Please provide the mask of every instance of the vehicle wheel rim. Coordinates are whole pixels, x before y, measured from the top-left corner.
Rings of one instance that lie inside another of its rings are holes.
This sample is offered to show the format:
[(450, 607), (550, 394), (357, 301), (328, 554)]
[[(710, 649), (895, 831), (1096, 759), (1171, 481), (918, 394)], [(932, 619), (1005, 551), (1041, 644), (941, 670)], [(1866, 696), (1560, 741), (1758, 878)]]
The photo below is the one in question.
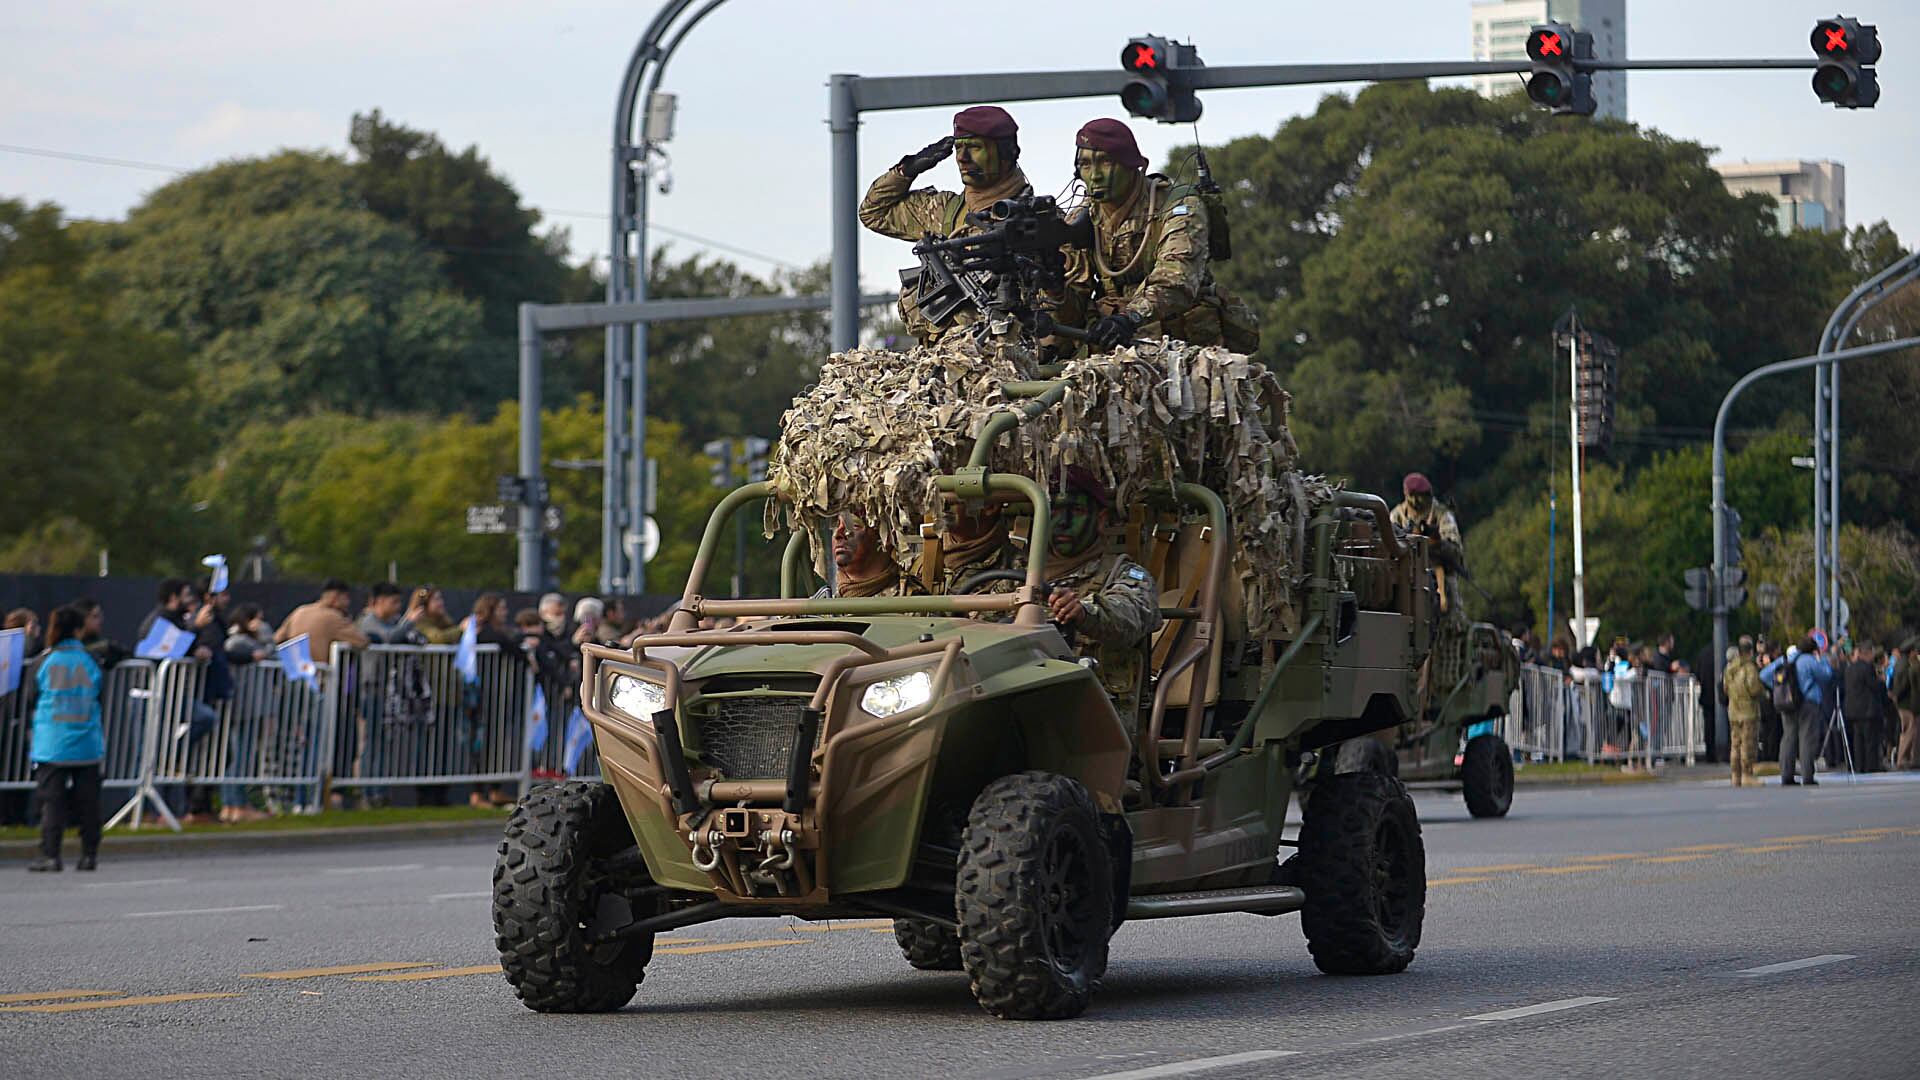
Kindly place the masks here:
[(1088, 942), (1086, 927), (1092, 897), (1088, 884), (1086, 853), (1078, 835), (1070, 829), (1061, 828), (1055, 831), (1048, 841), (1041, 865), (1039, 910), (1042, 937), (1050, 964), (1063, 975), (1077, 974), (1083, 966)]
[(1409, 905), (1409, 876), (1407, 872), (1408, 851), (1405, 836), (1391, 820), (1381, 823), (1375, 839), (1371, 879), (1374, 915), (1381, 928), (1388, 936), (1397, 938), (1401, 935)]

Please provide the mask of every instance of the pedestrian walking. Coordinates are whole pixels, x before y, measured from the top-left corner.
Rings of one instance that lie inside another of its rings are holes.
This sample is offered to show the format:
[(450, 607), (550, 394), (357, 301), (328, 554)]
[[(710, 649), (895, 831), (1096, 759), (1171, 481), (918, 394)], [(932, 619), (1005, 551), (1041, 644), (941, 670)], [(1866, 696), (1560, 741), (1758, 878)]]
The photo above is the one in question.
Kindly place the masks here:
[(80, 831), (81, 854), (75, 869), (83, 871), (95, 870), (101, 834), (100, 798), (104, 740), (100, 694), (104, 673), (79, 640), (87, 615), (71, 606), (52, 612), (47, 642), (49, 651), (39, 665), (35, 676), (38, 693), (32, 728), (30, 758), (33, 765), (41, 816), (41, 855), (27, 867), (32, 872), (60, 872), (62, 836), (70, 823)]
[(1766, 697), (1766, 690), (1755, 662), (1751, 643), (1741, 646), (1729, 647), (1726, 657), (1726, 673), (1724, 682), (1729, 718), (1730, 758), (1733, 787), (1746, 786), (1757, 782), (1753, 774), (1756, 753), (1761, 701)]
[[(1809, 635), (1793, 650), (1761, 671), (1762, 680), (1782, 718), (1780, 749), (1781, 782), (1783, 786), (1816, 785), (1815, 763), (1829, 711), (1828, 703), (1833, 696), (1834, 672), (1813, 636)], [(1794, 780), (1796, 755), (1800, 763), (1801, 781)]]

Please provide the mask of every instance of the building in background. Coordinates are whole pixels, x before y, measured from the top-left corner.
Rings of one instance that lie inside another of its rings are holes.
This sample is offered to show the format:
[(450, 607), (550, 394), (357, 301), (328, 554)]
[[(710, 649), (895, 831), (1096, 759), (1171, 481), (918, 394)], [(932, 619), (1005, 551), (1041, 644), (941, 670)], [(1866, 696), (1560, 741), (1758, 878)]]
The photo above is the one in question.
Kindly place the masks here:
[(1778, 227), (1784, 232), (1802, 229), (1845, 230), (1845, 167), (1833, 161), (1785, 160), (1780, 161), (1723, 163), (1713, 165), (1728, 189), (1735, 194), (1754, 192), (1768, 195), (1775, 200)]
[[(1626, 0), (1474, 0), (1471, 6), (1472, 57), (1477, 60), (1526, 60), (1525, 43), (1531, 26), (1547, 22), (1561, 22), (1593, 35), (1595, 59), (1622, 60), (1627, 58)], [(1626, 72), (1600, 72), (1592, 75), (1597, 116), (1622, 120), (1628, 119)], [(1524, 76), (1506, 75), (1475, 77), (1474, 88), (1486, 97), (1516, 91), (1524, 88)]]

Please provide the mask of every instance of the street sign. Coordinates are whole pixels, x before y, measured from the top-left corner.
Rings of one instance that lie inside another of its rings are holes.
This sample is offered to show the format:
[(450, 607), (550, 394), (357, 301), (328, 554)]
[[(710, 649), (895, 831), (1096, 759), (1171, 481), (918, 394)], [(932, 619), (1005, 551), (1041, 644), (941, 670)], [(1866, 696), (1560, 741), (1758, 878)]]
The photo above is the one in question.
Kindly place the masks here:
[(466, 531), (471, 534), (509, 534), (516, 531), (518, 519), (517, 507), (501, 504), (469, 505), (466, 510)]
[(624, 535), (624, 543), (628, 549), (637, 551), (638, 561), (644, 564), (652, 561), (658, 552), (660, 540), (660, 530), (654, 518), (647, 516), (642, 518), (642, 525), (639, 531), (628, 530)]
[(1578, 619), (1568, 618), (1568, 625), (1575, 638), (1575, 649), (1583, 648), (1593, 643), (1596, 639), (1601, 621), (1599, 617), (1590, 616), (1585, 619), (1584, 635)]
[[(521, 508), (517, 505), (507, 504), (468, 505), (466, 515), (466, 531), (471, 534), (509, 534), (519, 529)], [(563, 514), (558, 506), (550, 505), (545, 507), (542, 515), (544, 532), (557, 533), (563, 525)]]

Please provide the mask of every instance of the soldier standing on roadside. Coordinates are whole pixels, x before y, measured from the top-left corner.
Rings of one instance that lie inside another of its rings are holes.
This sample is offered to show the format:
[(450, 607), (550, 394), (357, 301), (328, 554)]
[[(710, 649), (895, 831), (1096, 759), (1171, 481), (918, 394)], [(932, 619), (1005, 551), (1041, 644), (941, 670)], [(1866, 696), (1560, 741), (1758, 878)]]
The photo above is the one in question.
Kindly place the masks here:
[(1767, 693), (1755, 662), (1752, 640), (1743, 638), (1739, 645), (1729, 647), (1726, 656), (1727, 665), (1724, 680), (1729, 721), (1731, 778), (1735, 787), (1757, 783), (1753, 771), (1756, 754), (1761, 702)]
[[(1003, 199), (1032, 193), (1031, 185), (1017, 164), (1020, 152), (1017, 138), (1018, 126), (1009, 113), (996, 106), (973, 106), (954, 115), (952, 134), (904, 157), (872, 183), (858, 210), (860, 222), (872, 232), (915, 243), (928, 236), (947, 238), (979, 231), (965, 221), (967, 215)], [(938, 327), (921, 312), (911, 289), (903, 287), (899, 303), (904, 324), (922, 344), (931, 344), (949, 330), (972, 321), (978, 312), (963, 310)], [(913, 180), (951, 155), (955, 157), (964, 191), (950, 192), (932, 188), (910, 189)]]
[(1215, 284), (1210, 266), (1209, 223), (1205, 204), (1194, 189), (1146, 171), (1147, 163), (1126, 123), (1116, 119), (1096, 119), (1085, 124), (1076, 135), (1075, 170), (1091, 203), (1094, 240), (1091, 250), (1068, 252), (1065, 299), (1056, 316), (1064, 325), (1084, 325), (1097, 349), (1113, 349), (1139, 337), (1157, 338), (1163, 335), (1197, 345), (1223, 345), (1237, 352), (1252, 353), (1258, 346), (1257, 322), (1250, 309)]

